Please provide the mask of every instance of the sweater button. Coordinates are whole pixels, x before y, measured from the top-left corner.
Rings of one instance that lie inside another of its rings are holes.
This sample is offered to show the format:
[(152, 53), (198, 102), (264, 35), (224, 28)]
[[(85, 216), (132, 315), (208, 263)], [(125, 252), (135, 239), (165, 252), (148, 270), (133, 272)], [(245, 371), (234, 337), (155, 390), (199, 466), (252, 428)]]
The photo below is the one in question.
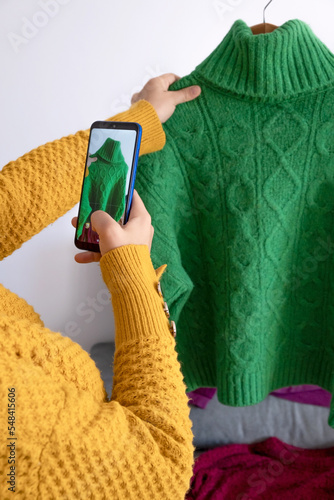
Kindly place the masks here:
[(160, 296), (161, 295), (162, 297), (162, 292), (160, 282), (158, 282), (157, 286), (157, 290)]
[(171, 321), (170, 326), (170, 331), (174, 338), (176, 337), (176, 325), (174, 321)]
[(169, 309), (167, 304), (168, 303), (164, 302), (164, 311), (168, 319), (170, 316)]

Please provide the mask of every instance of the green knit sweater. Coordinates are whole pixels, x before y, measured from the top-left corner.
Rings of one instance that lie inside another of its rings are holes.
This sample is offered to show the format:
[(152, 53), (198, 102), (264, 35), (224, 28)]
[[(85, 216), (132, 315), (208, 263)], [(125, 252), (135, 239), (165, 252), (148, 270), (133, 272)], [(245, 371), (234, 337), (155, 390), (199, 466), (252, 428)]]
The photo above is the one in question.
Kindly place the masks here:
[[(290, 385), (317, 384), (332, 392), (334, 388), (334, 56), (303, 21), (294, 18), (270, 33), (255, 35), (243, 20), (237, 20), (215, 51), (191, 73), (174, 84), (175, 89), (198, 83), (202, 88), (201, 96), (177, 109), (165, 126), (167, 144), (162, 151), (147, 156), (139, 162), (136, 187), (151, 215), (155, 232), (152, 249), (153, 263), (167, 262), (168, 266), (162, 281), (162, 289), (173, 319), (177, 322), (177, 348), (188, 391), (204, 386), (218, 388), (218, 398), (222, 403), (234, 406), (250, 405), (261, 401), (273, 390)], [(329, 422), (334, 427), (333, 404)]]
[(92, 162), (88, 169), (89, 173), (84, 180), (83, 188), (80, 207), (80, 212), (77, 233), (77, 238), (81, 235), (85, 222), (88, 222), (92, 211), (101, 210), (108, 212), (117, 222), (120, 219), (125, 209), (125, 195), (126, 179), (128, 171), (128, 167), (124, 159), (121, 149), (121, 143), (110, 138), (107, 138), (101, 147), (93, 154), (88, 155), (91, 159), (96, 157), (96, 161)]

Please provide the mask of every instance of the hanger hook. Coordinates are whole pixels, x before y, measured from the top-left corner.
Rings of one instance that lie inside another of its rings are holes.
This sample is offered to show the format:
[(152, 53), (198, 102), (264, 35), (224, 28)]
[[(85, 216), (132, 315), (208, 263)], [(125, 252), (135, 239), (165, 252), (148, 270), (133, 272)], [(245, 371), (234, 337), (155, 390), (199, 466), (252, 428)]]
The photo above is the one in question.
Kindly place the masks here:
[(272, 1), (273, 0), (270, 0), (266, 6), (265, 7), (263, 13), (263, 22), (265, 25), (265, 11), (266, 9)]

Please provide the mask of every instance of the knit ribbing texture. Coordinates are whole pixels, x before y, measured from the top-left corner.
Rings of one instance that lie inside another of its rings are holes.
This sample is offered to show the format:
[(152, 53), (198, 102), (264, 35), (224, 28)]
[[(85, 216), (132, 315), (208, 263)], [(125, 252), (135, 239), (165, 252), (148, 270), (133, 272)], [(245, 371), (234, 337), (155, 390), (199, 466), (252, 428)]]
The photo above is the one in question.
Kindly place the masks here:
[[(172, 316), (177, 322), (177, 348), (188, 391), (204, 386), (218, 388), (218, 398), (222, 403), (234, 406), (251, 405), (263, 400), (269, 392), (281, 387), (306, 383), (319, 385), (334, 392), (334, 270), (333, 265), (334, 243), (334, 56), (303, 21), (293, 18), (271, 33), (255, 35), (243, 20), (236, 20), (220, 45), (190, 74), (172, 85), (173, 90), (196, 84), (203, 88), (200, 97), (179, 107), (165, 125), (166, 145), (163, 151), (146, 156), (138, 164), (137, 189), (151, 215), (155, 233), (152, 248), (153, 263), (165, 262), (169, 265), (161, 281)], [(333, 405), (328, 423), (334, 426)]]

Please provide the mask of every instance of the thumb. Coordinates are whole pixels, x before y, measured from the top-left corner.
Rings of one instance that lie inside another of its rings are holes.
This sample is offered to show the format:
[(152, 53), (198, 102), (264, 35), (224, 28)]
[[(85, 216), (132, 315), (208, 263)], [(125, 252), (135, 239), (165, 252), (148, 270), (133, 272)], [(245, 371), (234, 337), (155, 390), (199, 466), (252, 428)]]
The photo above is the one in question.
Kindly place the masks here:
[(187, 87), (186, 88), (175, 91), (170, 91), (170, 93), (172, 97), (174, 105), (176, 105), (190, 101), (194, 99), (199, 96), (201, 92), (201, 88), (197, 85), (193, 86)]
[(134, 188), (130, 213), (128, 223), (133, 219), (144, 216), (148, 216), (149, 215), (144, 204), (137, 191)]
[(109, 230), (112, 228), (119, 228), (119, 224), (107, 213), (103, 211), (99, 210), (92, 213), (91, 217), (92, 229), (99, 234), (99, 236), (103, 235)]
[(133, 104), (139, 100), (139, 94), (138, 92), (134, 94), (133, 93), (131, 100), (131, 104)]

